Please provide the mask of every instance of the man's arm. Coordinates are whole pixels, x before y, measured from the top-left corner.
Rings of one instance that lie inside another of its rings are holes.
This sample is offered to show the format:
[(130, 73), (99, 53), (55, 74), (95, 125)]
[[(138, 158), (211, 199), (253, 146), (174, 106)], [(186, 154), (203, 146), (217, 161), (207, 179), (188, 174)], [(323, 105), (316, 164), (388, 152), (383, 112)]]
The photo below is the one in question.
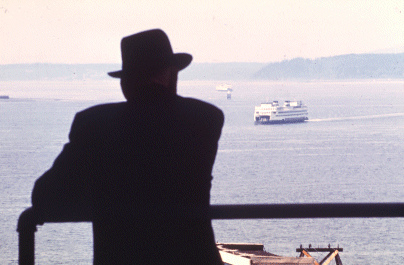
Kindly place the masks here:
[(88, 215), (91, 211), (91, 190), (88, 161), (88, 150), (84, 143), (85, 137), (82, 124), (76, 114), (69, 137), (69, 143), (65, 144), (64, 148), (54, 162), (52, 167), (36, 180), (32, 194), (32, 202), (34, 210), (42, 217), (46, 219), (57, 217), (58, 218), (65, 216), (70, 217)]

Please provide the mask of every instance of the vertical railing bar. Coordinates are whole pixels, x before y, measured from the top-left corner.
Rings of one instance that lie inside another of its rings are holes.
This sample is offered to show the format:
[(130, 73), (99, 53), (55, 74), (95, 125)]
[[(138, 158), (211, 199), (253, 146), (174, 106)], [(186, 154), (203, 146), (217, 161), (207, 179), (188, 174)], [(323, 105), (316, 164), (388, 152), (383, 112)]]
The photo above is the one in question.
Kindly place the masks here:
[(37, 231), (36, 227), (38, 223), (35, 217), (34, 212), (32, 208), (28, 208), (21, 214), (18, 221), (17, 230), (19, 234), (19, 265), (35, 265), (35, 232)]

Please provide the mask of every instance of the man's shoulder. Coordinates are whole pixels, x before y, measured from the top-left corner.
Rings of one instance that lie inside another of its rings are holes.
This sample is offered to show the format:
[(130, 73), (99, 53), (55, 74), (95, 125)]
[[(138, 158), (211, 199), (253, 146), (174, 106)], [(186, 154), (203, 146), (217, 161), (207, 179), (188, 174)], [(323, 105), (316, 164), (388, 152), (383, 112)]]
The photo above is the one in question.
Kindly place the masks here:
[(218, 116), (223, 116), (223, 112), (217, 107), (212, 104), (198, 99), (185, 97), (178, 96), (179, 101), (181, 106), (189, 110), (193, 110), (199, 112), (197, 113), (202, 113), (209, 112)]
[(217, 130), (223, 127), (224, 121), (224, 116), (223, 112), (219, 108), (215, 106), (210, 103), (197, 99), (193, 98), (188, 98), (178, 97), (180, 107), (181, 115), (192, 124), (198, 124), (204, 128), (210, 128), (213, 130)]
[(116, 102), (112, 103), (107, 103), (91, 106), (79, 112), (95, 112), (112, 110), (121, 108), (122, 107), (128, 103), (126, 102)]
[(74, 125), (79, 127), (88, 128), (96, 126), (105, 126), (112, 123), (114, 121), (119, 117), (125, 108), (127, 102), (121, 102), (117, 103), (110, 103), (95, 105), (87, 108), (76, 113), (74, 120)]
[(82, 116), (103, 116), (108, 113), (113, 113), (120, 110), (124, 108), (126, 104), (126, 102), (119, 102), (115, 103), (108, 103), (96, 105), (87, 108), (78, 112), (77, 115)]

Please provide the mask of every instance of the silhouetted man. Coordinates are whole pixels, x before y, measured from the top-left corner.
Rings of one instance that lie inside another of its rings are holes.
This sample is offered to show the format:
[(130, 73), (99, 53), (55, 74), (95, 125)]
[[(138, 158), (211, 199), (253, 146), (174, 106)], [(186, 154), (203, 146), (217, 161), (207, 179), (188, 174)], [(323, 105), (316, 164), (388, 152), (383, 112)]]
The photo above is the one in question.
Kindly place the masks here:
[(89, 216), (93, 222), (94, 246), (94, 264), (222, 264), (214, 239), (214, 235), (208, 214), (210, 202), (211, 173), (224, 120), (223, 113), (216, 107), (199, 100), (177, 96), (176, 89), (178, 72), (190, 64), (193, 56), (183, 53), (174, 54), (166, 34), (160, 30), (150, 30), (123, 38), (121, 43), (122, 59), (122, 70), (108, 74), (121, 79), (121, 87), (127, 102), (98, 105), (77, 113), (72, 125), (68, 141), (50, 169), (36, 181), (32, 196), (33, 209), (42, 218), (62, 218), (66, 216)]

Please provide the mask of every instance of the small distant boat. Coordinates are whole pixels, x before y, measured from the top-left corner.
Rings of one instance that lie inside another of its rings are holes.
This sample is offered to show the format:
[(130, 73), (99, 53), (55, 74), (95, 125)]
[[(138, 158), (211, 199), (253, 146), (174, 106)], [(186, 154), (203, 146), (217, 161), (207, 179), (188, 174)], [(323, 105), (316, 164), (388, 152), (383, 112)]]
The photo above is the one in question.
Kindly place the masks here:
[(9, 99), (9, 96), (7, 95), (0, 95), (0, 99)]
[(254, 118), (255, 124), (262, 124), (285, 123), (303, 122), (308, 120), (308, 109), (306, 105), (301, 101), (290, 101), (288, 100), (284, 102), (283, 106), (280, 106), (278, 101), (267, 102), (255, 107)]
[(221, 85), (217, 85), (216, 88), (217, 91), (224, 91), (222, 92), (232, 91), (232, 86), (228, 84), (219, 84)]

